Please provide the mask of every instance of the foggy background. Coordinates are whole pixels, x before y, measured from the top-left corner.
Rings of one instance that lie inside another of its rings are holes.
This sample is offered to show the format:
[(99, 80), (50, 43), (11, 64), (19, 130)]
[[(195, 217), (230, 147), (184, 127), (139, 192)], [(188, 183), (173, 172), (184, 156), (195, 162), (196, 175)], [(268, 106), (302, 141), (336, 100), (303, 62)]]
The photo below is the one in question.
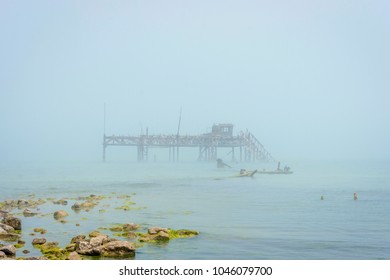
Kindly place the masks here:
[[(176, 134), (180, 109), (182, 108), (181, 134), (196, 134), (209, 132), (213, 123), (231, 123), (235, 125), (234, 134), (247, 129), (252, 132), (276, 159), (388, 159), (390, 155), (390, 109), (390, 53), (390, 1), (346, 0), (312, 1), (308, 0), (252, 1), (203, 0), (191, 1), (14, 1), (0, 0), (0, 161), (29, 160), (100, 160), (102, 155), (103, 109), (106, 102), (106, 135), (138, 135), (148, 127), (150, 134)], [(114, 148), (108, 147), (107, 160), (113, 159), (110, 154)], [(120, 148), (123, 152), (137, 148)]]

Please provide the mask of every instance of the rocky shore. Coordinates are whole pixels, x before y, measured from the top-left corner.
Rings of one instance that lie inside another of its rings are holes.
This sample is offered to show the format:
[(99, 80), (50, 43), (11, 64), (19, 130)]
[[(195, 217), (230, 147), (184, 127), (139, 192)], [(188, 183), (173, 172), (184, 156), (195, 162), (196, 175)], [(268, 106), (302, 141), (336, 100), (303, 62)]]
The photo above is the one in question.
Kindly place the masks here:
[[(53, 213), (40, 213), (40, 206), (51, 201), (54, 205), (63, 206), (68, 205), (68, 200), (77, 201), (68, 206), (77, 214), (81, 211), (88, 212), (98, 205), (101, 200), (105, 198), (103, 196), (91, 195), (86, 197), (81, 197), (69, 199), (29, 199), (7, 200), (0, 203), (0, 260), (14, 259), (25, 260), (39, 259), (56, 260), (111, 259), (135, 259), (136, 255), (137, 249), (148, 243), (166, 243), (178, 238), (187, 238), (195, 236), (200, 233), (196, 231), (183, 229), (176, 230), (162, 227), (148, 227), (142, 224), (130, 223), (117, 224), (103, 228), (99, 228), (91, 232), (87, 233), (81, 232), (77, 235), (70, 238), (69, 243), (65, 246), (60, 247), (58, 241), (47, 240), (45, 236), (47, 229), (41, 227), (37, 227), (28, 235), (31, 240), (31, 245), (35, 252), (34, 256), (29, 256), (30, 250), (23, 249), (27, 241), (22, 240), (23, 233), (23, 224), (22, 219), (29, 219), (38, 215), (45, 216), (52, 215), (53, 223), (66, 223), (69, 216), (68, 212), (64, 210), (58, 210)], [(122, 195), (114, 198), (124, 200), (123, 205), (114, 209), (124, 211), (138, 209), (133, 207), (135, 203), (129, 200), (131, 195)], [(100, 209), (98, 213), (102, 213), (104, 209)], [(74, 226), (80, 227), (79, 223)], [(108, 233), (101, 232), (106, 230)], [(42, 236), (35, 236), (38, 234)]]

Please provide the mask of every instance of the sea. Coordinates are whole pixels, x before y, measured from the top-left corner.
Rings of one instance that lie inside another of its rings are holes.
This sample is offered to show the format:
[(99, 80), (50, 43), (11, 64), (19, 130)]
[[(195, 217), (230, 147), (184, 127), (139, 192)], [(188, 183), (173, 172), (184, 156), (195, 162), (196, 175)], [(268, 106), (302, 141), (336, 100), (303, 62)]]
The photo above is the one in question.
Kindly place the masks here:
[[(74, 236), (98, 230), (109, 235), (114, 233), (107, 229), (119, 224), (134, 223), (141, 225), (140, 232), (146, 232), (147, 228), (156, 226), (174, 229), (189, 229), (199, 231), (199, 236), (183, 239), (175, 239), (165, 243), (147, 243), (137, 249), (134, 259), (141, 260), (377, 260), (390, 260), (390, 160), (373, 160), (359, 161), (303, 160), (289, 162), (293, 174), (256, 174), (252, 177), (237, 177), (240, 169), (274, 170), (277, 164), (228, 162), (231, 168), (217, 168), (216, 162), (140, 162), (124, 161), (90, 162), (86, 161), (52, 162), (0, 162), (0, 201), (20, 199), (45, 199), (45, 203), (33, 209), (38, 215), (31, 217), (23, 217), (21, 209), (13, 209), (12, 213), (22, 220), (22, 240), (26, 242), (25, 246), (17, 252), (17, 257), (40, 256), (40, 252), (31, 245), (32, 238), (43, 237), (65, 247)], [(102, 198), (96, 206), (88, 211), (75, 212), (70, 208), (79, 198), (96, 194)], [(66, 210), (69, 214), (64, 224), (52, 218), (56, 210)], [(48, 230), (43, 236), (34, 232), (34, 227)], [(68, 200), (68, 205), (53, 204), (58, 199)], [(29, 249), (28, 255), (19, 251)], [(116, 238), (126, 240), (125, 236)], [(358, 198), (354, 201), (354, 192)]]

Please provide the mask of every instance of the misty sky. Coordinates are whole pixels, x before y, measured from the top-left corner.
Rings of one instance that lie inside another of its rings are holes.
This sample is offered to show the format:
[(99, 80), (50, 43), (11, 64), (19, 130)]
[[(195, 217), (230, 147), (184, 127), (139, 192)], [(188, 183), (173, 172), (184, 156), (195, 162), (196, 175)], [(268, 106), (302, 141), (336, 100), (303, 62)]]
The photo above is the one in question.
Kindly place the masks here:
[(0, 0), (0, 160), (101, 160), (103, 126), (103, 103), (107, 106), (106, 134), (137, 135), (148, 127), (150, 134), (176, 134), (180, 106), (182, 110), (181, 134), (195, 134), (209, 132), (213, 123), (234, 123), (236, 132), (247, 129), (254, 133), (272, 155), (279, 159), (304, 159), (308, 158), (341, 159), (390, 158), (390, 2), (386, 0), (331, 0), (327, 1), (305, 0), (259, 0), (133, 1), (41, 1)]

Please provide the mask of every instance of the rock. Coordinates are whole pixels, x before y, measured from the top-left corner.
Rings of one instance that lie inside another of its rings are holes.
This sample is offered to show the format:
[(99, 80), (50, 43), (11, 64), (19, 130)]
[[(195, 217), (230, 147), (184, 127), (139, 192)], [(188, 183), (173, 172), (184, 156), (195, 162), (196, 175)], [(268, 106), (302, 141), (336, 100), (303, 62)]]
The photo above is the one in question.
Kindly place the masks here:
[(34, 232), (38, 232), (42, 234), (44, 234), (48, 231), (46, 229), (40, 228), (34, 228)]
[(3, 223), (14, 228), (16, 230), (21, 230), (21, 220), (18, 218), (11, 215), (6, 215), (3, 220)]
[(87, 255), (94, 256), (99, 255), (101, 254), (100, 247), (93, 247), (90, 243), (89, 241), (80, 241), (77, 243), (76, 252), (82, 255)]
[(73, 252), (76, 251), (77, 245), (76, 243), (70, 243), (72, 244), (68, 244), (65, 249), (65, 250), (69, 252)]
[(31, 217), (37, 215), (38, 213), (33, 212), (28, 208), (27, 208), (23, 211), (23, 215), (26, 217)]
[(110, 231), (119, 232), (123, 230), (124, 229), (120, 226), (116, 226), (111, 228), (110, 227)]
[(13, 227), (5, 224), (0, 223), (0, 233), (13, 233), (15, 231)]
[(28, 250), (23, 250), (22, 253), (25, 254), (29, 254), (31, 252)]
[(53, 205), (54, 204), (60, 205), (59, 204), (66, 206), (68, 203), (66, 200), (60, 199), (61, 200), (53, 201)]
[(76, 243), (80, 241), (82, 241), (86, 239), (86, 236), (84, 235), (80, 235), (76, 236), (72, 238), (71, 243)]
[(55, 216), (53, 217), (57, 220), (59, 220), (69, 215), (68, 214), (66, 211), (60, 210), (58, 211), (56, 211), (53, 216)]
[(1, 240), (5, 240), (10, 242), (14, 242), (21, 238), (22, 237), (18, 234), (14, 233), (0, 233), (0, 238)]
[(128, 224), (124, 224), (123, 226), (123, 230), (128, 231), (133, 231), (139, 229), (140, 225), (134, 223), (130, 223)]
[(125, 237), (130, 239), (134, 239), (137, 238), (137, 234), (133, 232), (129, 232), (125, 233), (125, 235), (122, 235)]
[(105, 257), (122, 258), (127, 257), (131, 257), (135, 255), (135, 247), (132, 243), (125, 241), (113, 241), (111, 242), (104, 244), (106, 245), (101, 246), (101, 255)]
[(21, 199), (17, 201), (18, 208), (19, 207), (28, 206), (29, 204), (29, 202), (27, 200)]
[(159, 231), (158, 234), (153, 237), (153, 240), (159, 241), (163, 241), (163, 242), (171, 240), (170, 239), (169, 234), (163, 231)]
[(168, 233), (168, 229), (167, 228), (155, 227), (154, 228), (150, 228), (148, 229), (148, 233), (154, 235), (152, 234), (156, 234), (161, 231)]
[(76, 252), (71, 252), (68, 257), (69, 260), (82, 260), (82, 259), (78, 253)]
[(99, 235), (99, 236), (91, 238), (90, 241), (90, 245), (93, 247), (97, 247), (103, 245), (103, 244), (108, 242), (108, 236), (106, 235)]
[(93, 208), (96, 204), (92, 202), (88, 201), (83, 202), (80, 206), (82, 209), (88, 209)]
[(80, 210), (81, 210), (81, 204), (79, 202), (75, 202), (73, 206), (70, 208), (75, 211)]
[(2, 251), (0, 251), (0, 259), (4, 259), (7, 258), (6, 254)]
[(0, 251), (4, 253), (8, 256), (12, 256), (16, 254), (16, 248), (12, 245), (8, 245), (6, 246), (0, 247)]
[(21, 240), (18, 240), (17, 244), (23, 245), (27, 242)]
[(46, 239), (44, 238), (35, 238), (34, 240), (33, 238), (32, 244), (35, 245), (41, 245), (46, 243)]
[(96, 237), (102, 235), (103, 235), (105, 234), (98, 232), (100, 231), (94, 231), (90, 233), (89, 236), (89, 237), (93, 238), (91, 237)]

